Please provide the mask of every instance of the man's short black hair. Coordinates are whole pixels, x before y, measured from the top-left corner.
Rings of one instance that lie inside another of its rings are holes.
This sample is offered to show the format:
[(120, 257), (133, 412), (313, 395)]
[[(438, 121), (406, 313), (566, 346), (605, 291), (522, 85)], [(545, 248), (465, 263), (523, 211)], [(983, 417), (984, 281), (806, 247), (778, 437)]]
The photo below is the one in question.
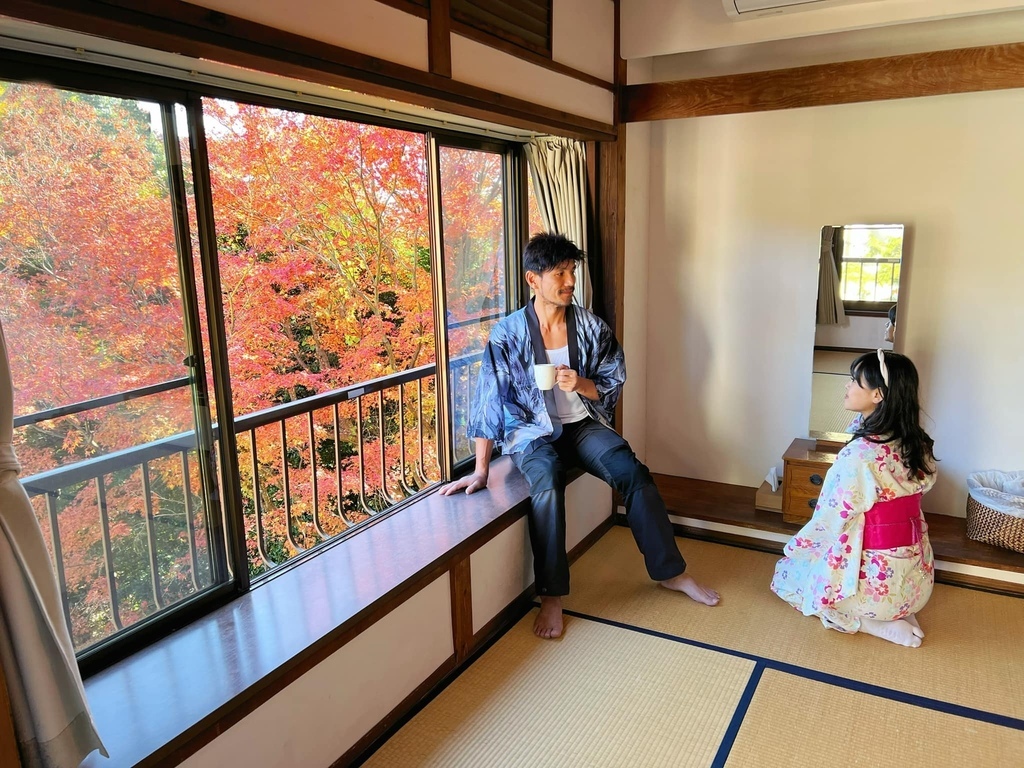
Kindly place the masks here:
[(553, 269), (559, 265), (569, 261), (580, 262), (585, 259), (585, 255), (573, 242), (563, 235), (543, 233), (532, 236), (523, 253), (523, 266), (525, 271), (529, 271), (540, 275)]
[(888, 318), (889, 323), (895, 327), (896, 322), (897, 306), (898, 305), (894, 304), (889, 307), (887, 312)]

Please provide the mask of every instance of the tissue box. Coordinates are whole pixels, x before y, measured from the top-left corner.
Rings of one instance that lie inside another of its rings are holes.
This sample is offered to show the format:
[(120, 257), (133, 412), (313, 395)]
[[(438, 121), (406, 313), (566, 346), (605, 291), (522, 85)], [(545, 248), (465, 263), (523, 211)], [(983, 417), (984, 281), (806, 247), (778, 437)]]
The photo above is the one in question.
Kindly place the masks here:
[(755, 495), (755, 508), (759, 510), (778, 512), (781, 513), (782, 509), (783, 494), (781, 483), (777, 492), (773, 492), (768, 482), (764, 481), (758, 489)]

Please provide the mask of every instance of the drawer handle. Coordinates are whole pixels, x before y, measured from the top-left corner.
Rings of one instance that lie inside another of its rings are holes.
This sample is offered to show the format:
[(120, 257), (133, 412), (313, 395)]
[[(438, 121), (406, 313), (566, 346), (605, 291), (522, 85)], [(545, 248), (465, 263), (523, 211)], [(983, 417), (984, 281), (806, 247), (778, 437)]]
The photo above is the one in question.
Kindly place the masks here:
[(818, 499), (809, 499), (807, 502), (808, 507), (812, 509), (812, 510), (816, 508), (817, 500)]
[(816, 486), (822, 485), (824, 479), (820, 475), (815, 473), (811, 475), (809, 479), (812, 484)]

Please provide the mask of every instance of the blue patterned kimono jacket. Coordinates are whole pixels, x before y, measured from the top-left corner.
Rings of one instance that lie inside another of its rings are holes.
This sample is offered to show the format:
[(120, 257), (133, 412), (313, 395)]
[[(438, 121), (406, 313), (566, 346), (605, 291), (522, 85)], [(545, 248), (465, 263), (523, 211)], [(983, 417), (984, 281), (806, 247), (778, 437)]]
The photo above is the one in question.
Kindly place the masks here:
[[(537, 386), (533, 372), (533, 362), (548, 363), (533, 300), (526, 307), (506, 317), (493, 328), (483, 354), (476, 397), (470, 417), (468, 437), (491, 439), (501, 446), (504, 454), (530, 452), (540, 445), (557, 440), (562, 430), (555, 404), (553, 391), (543, 392)], [(601, 423), (610, 426), (626, 375), (624, 353), (608, 325), (594, 314), (578, 306), (569, 306), (566, 316), (570, 366), (578, 375), (594, 381), (600, 398), (596, 401), (580, 398), (589, 414)]]

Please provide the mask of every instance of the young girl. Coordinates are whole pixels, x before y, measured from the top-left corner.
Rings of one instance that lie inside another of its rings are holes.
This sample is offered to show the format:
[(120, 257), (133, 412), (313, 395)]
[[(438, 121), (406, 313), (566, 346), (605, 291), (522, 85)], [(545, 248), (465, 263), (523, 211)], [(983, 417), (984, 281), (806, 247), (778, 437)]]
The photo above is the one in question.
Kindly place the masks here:
[(817, 615), (825, 627), (849, 633), (862, 631), (904, 646), (919, 647), (925, 634), (914, 615), (929, 601), (934, 581), (933, 556), (920, 506), (921, 495), (932, 487), (935, 479), (933, 441), (919, 425), (918, 374), (912, 362), (901, 354), (879, 350), (854, 360), (843, 406), (859, 414), (852, 426), (854, 434), (826, 475), (813, 517), (785, 547), (785, 557), (778, 562), (770, 589), (805, 615)]

